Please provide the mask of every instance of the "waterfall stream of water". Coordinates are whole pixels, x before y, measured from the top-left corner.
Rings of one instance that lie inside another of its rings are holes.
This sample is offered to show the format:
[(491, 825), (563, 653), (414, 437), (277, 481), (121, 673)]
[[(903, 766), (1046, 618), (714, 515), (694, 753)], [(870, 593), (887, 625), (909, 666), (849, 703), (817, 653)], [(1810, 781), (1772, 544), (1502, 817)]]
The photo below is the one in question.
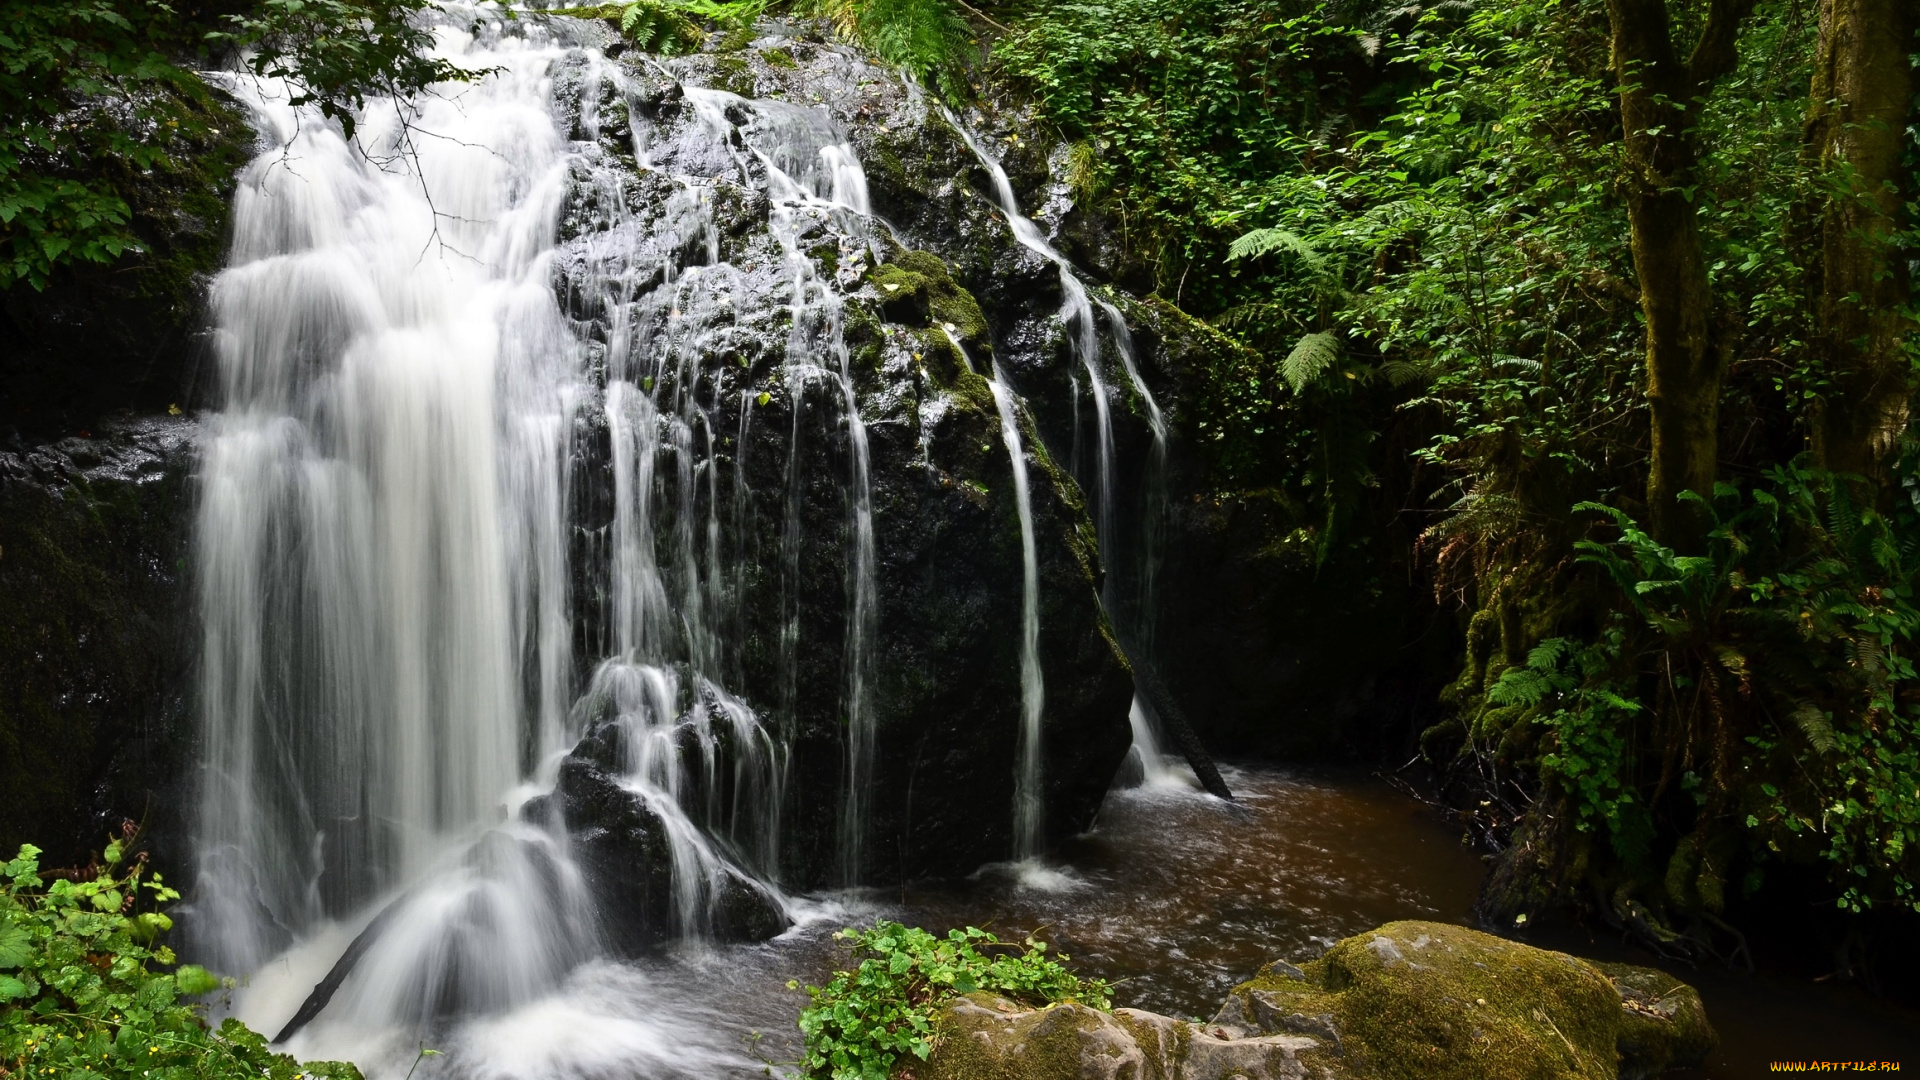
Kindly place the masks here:
[(1039, 657), (1038, 562), (1029, 479), (1016, 395), (1006, 384), (996, 363), (989, 384), (998, 410), (1003, 444), (1010, 458), (1022, 546), (1022, 608), (1019, 655), (1022, 711), (1017, 759), (1014, 814), (1015, 858), (1023, 862), (1040, 854), (1043, 822), (1041, 792), (1041, 744), (1045, 694)]
[[(1104, 298), (1096, 303), (1106, 318), (1128, 384), (1145, 411), (1153, 441), (1142, 485), (1135, 536), (1121, 538), (1115, 462), (1116, 451), (1108, 384), (1102, 373), (1102, 354), (1094, 310), (1096, 305), (1070, 261), (1049, 243), (1037, 224), (1021, 212), (1010, 178), (1001, 164), (955, 115), (948, 118), (991, 179), (995, 197), (1017, 241), (1055, 265), (1064, 295), (1059, 317), (1087, 379), (1096, 419), (1095, 520), (1102, 558), (1109, 571), (1101, 599), (1131, 648), (1136, 663), (1151, 662), (1152, 628), (1156, 604), (1154, 593), (1166, 507), (1167, 427), (1165, 418), (1139, 371), (1131, 335), (1119, 310)], [(1134, 737), (1133, 755), (1144, 781), (1155, 784), (1184, 783), (1160, 751), (1162, 741), (1152, 705), (1137, 693), (1129, 714)], [(1120, 585), (1116, 553), (1129, 552), (1131, 590)]]
[[(714, 193), (758, 187), (790, 321), (781, 378), (795, 410), (788, 490), (800, 489), (802, 415), (837, 415), (847, 441), (845, 732), (838, 856), (845, 881), (859, 880), (870, 811), (874, 726), (867, 700), (877, 613), (869, 451), (843, 335), (839, 296), (802, 247), (824, 221), (857, 246), (868, 216), (863, 173), (843, 137), (814, 111), (689, 87), (710, 168), (674, 173), (662, 213), (636, 214), (625, 164), (604, 152), (602, 101), (632, 96), (632, 72), (538, 24), (506, 27), (490, 7), (454, 10), (437, 33), (442, 54), (493, 74), (401, 106), (372, 104), (353, 144), (275, 85), (240, 82), (271, 146), (243, 175), (230, 264), (213, 291), (223, 403), (205, 438), (194, 541), (202, 632), (199, 701), (207, 746), (196, 839), (195, 954), (222, 970), (258, 973), (236, 1008), (270, 1032), (299, 1009), (300, 1044), (366, 1055), (435, 1019), (510, 1009), (549, 993), (601, 948), (601, 927), (562, 827), (520, 819), (519, 807), (553, 789), (559, 759), (587, 730), (613, 731), (624, 749), (618, 784), (658, 826), (670, 856), (672, 934), (700, 941), (728, 880), (778, 878), (789, 763), (790, 690), (770, 725), (736, 691), (742, 586), (756, 557), (737, 526), (752, 502), (744, 452), (757, 398), (729, 370), (749, 271), (720, 260)], [(555, 295), (563, 217), (579, 238), (568, 251), (566, 312)], [(654, 148), (637, 122), (631, 152), (644, 171)], [(790, 659), (799, 626), (790, 609), (782, 648)], [(582, 661), (598, 661), (572, 700)]]

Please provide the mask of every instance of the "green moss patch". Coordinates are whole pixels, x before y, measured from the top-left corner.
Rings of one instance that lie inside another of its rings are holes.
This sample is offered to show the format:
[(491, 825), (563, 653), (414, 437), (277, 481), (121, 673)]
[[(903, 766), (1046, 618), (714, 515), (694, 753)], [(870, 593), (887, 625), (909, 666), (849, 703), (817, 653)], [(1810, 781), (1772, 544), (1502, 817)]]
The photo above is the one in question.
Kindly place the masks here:
[(1715, 1040), (1696, 992), (1658, 971), (1622, 966), (1603, 968), (1566, 954), (1539, 949), (1457, 926), (1431, 922), (1396, 922), (1337, 943), (1325, 956), (1298, 969), (1276, 963), (1233, 991), (1215, 1022), (1252, 1030), (1337, 1033), (1340, 1053), (1316, 1052), (1334, 1073), (1378, 1080), (1612, 1080), (1621, 1075), (1644, 1076), (1702, 1059)]
[(930, 337), (930, 347), (951, 362), (929, 365), (943, 383), (953, 384), (964, 369), (961, 356), (951, 346), (946, 335), (951, 334), (974, 358), (975, 367), (985, 363), (992, 351), (991, 333), (980, 306), (971, 293), (956, 283), (948, 265), (936, 255), (925, 251), (905, 250), (871, 271), (868, 278), (878, 293), (883, 314), (892, 323), (936, 330)]

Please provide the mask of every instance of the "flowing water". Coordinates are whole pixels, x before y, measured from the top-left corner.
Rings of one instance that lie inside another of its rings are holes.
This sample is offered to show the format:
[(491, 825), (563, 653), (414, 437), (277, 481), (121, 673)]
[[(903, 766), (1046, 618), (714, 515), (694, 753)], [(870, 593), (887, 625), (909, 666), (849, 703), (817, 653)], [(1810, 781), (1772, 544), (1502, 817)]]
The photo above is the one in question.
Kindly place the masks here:
[[(1055, 265), (1064, 297), (1059, 315), (1085, 376), (1095, 416), (1094, 517), (1107, 577), (1102, 586), (1102, 602), (1136, 665), (1153, 663), (1152, 634), (1156, 606), (1154, 588), (1166, 511), (1167, 425), (1163, 414), (1138, 369), (1131, 334), (1119, 309), (1102, 298), (1096, 305), (1106, 317), (1113, 346), (1132, 392), (1146, 415), (1152, 442), (1141, 483), (1130, 533), (1122, 528), (1112, 404), (1114, 392), (1103, 372), (1103, 352), (1094, 312), (1096, 304), (1070, 261), (1049, 243), (1037, 224), (1021, 212), (1010, 178), (1001, 164), (957, 117), (948, 118), (990, 178), (996, 200), (1017, 242)], [(1157, 714), (1143, 695), (1136, 693), (1129, 718), (1135, 741), (1129, 769), (1150, 783), (1168, 780), (1160, 750), (1163, 743)], [(1074, 379), (1076, 446), (1078, 445), (1078, 378)]]
[[(722, 877), (780, 880), (798, 678), (802, 493), (824, 482), (841, 495), (846, 618), (837, 709), (844, 722), (834, 850), (841, 882), (858, 883), (868, 857), (877, 602), (871, 450), (846, 344), (841, 289), (875, 253), (864, 176), (845, 135), (812, 109), (687, 86), (695, 133), (669, 145), (635, 121), (628, 162), (604, 152), (602, 102), (636, 95), (634, 71), (541, 25), (503, 26), (488, 8), (457, 8), (439, 38), (445, 54), (494, 74), (423, 98), (416, 112), (370, 107), (356, 148), (273, 87), (243, 83), (272, 148), (251, 165), (236, 200), (233, 258), (213, 291), (223, 406), (207, 427), (195, 537), (205, 755), (189, 945), (197, 960), (249, 975), (226, 1007), (267, 1032), (318, 1009), (286, 1044), (303, 1057), (350, 1057), (380, 1077), (715, 1077), (756, 1075), (797, 1055), (793, 979), (821, 982), (841, 958), (829, 932), (878, 917), (1046, 934), (1092, 974), (1118, 980), (1120, 1003), (1201, 1017), (1266, 959), (1307, 957), (1334, 940), (1394, 917), (1465, 919), (1482, 869), (1447, 830), (1379, 783), (1355, 777), (1230, 769), (1238, 807), (1203, 796), (1157, 752), (1152, 714), (1136, 698), (1132, 721), (1145, 784), (1111, 794), (1096, 826), (1037, 871), (1032, 863), (986, 868), (964, 887), (781, 897), (796, 925), (763, 945), (715, 946), (708, 933)], [(1154, 572), (1166, 483), (1166, 422), (1140, 375), (1121, 313), (1090, 293), (1018, 208), (1004, 171), (982, 152), (1015, 238), (1059, 267), (1067, 332), (1095, 410), (1094, 516), (1103, 552), (1128, 552), (1103, 598), (1133, 649), (1150, 651)], [(559, 760), (584, 732), (611, 730), (623, 749), (619, 781), (660, 823), (671, 852), (673, 951), (654, 960), (614, 962), (564, 832), (520, 819), (519, 808), (553, 787)], [(1017, 496), (1023, 560), (1016, 858), (1038, 854), (1039, 588), (1020, 399), (994, 367), (991, 383)], [(733, 358), (771, 338), (791, 421), (779, 480), (754, 488), (746, 447), (774, 392), (744, 378)], [(742, 605), (756, 573), (777, 578), (779, 691), (756, 703), (743, 695)], [(723, 262), (716, 204), (740, 196), (765, 199), (763, 264)], [(1133, 495), (1122, 494), (1113, 430), (1122, 374), (1152, 441)], [(1711, 1004), (1761, 1000), (1888, 1031), (1869, 1011), (1790, 991), (1749, 993), (1704, 980)], [(760, 499), (783, 508), (777, 553), (752, 546), (745, 523)], [(846, 448), (832, 476), (808, 475), (804, 447), (827, 432)], [(1740, 1051), (1768, 1034), (1716, 1013)], [(783, 317), (753, 323), (749, 301), (771, 295)], [(843, 281), (815, 253), (834, 244)]]
[(1044, 687), (1039, 656), (1039, 591), (1037, 550), (1026, 456), (1023, 446), (1018, 401), (995, 363), (990, 386), (998, 410), (1003, 444), (1010, 458), (1022, 547), (1022, 609), (1019, 652), (1021, 696), (1021, 716), (1014, 803), (1015, 860), (1033, 860), (1041, 854), (1042, 815), (1040, 742), (1044, 705)]
[[(479, 8), (456, 10), (438, 35), (443, 53), (492, 75), (422, 97), (417, 108), (370, 107), (353, 145), (274, 85), (240, 81), (270, 147), (242, 176), (231, 261), (213, 290), (223, 406), (205, 437), (195, 549), (202, 634), (199, 702), (207, 746), (198, 821), (192, 952), (223, 971), (255, 971), (260, 1003), (318, 991), (299, 1022), (364, 1054), (447, 1017), (514, 1009), (547, 996), (602, 949), (599, 926), (562, 831), (518, 820), (518, 807), (552, 785), (557, 761), (584, 730), (615, 729), (626, 754), (620, 783), (657, 819), (670, 849), (675, 936), (702, 941), (726, 875), (778, 877), (788, 743), (736, 693), (738, 585), (755, 553), (725, 548), (720, 516), (751, 501), (743, 458), (719, 448), (747, 431), (753, 402), (714, 354), (737, 327), (732, 304), (747, 272), (718, 260), (714, 191), (749, 180), (765, 192), (775, 265), (762, 271), (783, 298), (788, 330), (780, 382), (794, 398), (795, 442), (808, 409), (825, 410), (850, 433), (846, 535), (845, 740), (838, 855), (846, 881), (860, 877), (874, 736), (867, 695), (876, 600), (868, 450), (841, 330), (840, 302), (800, 245), (823, 219), (857, 242), (867, 213), (863, 176), (840, 136), (810, 111), (694, 87), (685, 94), (712, 150), (707, 173), (676, 173), (664, 213), (642, 219), (628, 202), (628, 167), (595, 154), (602, 99), (628, 93), (629, 71), (541, 26), (513, 30)], [(582, 236), (565, 271), (571, 313), (555, 298), (560, 227), (569, 214)], [(722, 432), (714, 418), (726, 395), (741, 394), (738, 429)]]

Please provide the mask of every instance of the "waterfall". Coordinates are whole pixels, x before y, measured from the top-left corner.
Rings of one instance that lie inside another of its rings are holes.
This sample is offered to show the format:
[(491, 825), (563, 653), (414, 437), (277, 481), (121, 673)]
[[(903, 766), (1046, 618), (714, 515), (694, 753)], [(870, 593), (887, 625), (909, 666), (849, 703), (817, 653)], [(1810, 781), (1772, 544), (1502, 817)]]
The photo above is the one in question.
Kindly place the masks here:
[[(233, 253), (212, 294), (222, 409), (205, 436), (194, 538), (201, 636), (198, 703), (207, 747), (197, 826), (199, 920), (209, 958), (229, 970), (250, 970), (325, 918), (345, 916), (443, 866), (450, 850), (505, 819), (507, 797), (533, 764), (561, 749), (572, 660), (565, 623), (566, 434), (577, 406), (578, 357), (550, 293), (550, 238), (566, 186), (566, 147), (537, 101), (547, 57), (524, 45), (493, 54), (501, 73), (451, 99), (426, 98), (408, 126), (390, 109), (368, 109), (359, 154), (332, 129), (266, 91), (255, 102), (275, 148), (247, 168), (235, 200)], [(414, 128), (433, 128), (442, 138), (414, 139)]]
[(1015, 395), (1006, 384), (996, 362), (989, 385), (999, 413), (1002, 440), (1010, 458), (1022, 544), (1022, 612), (1019, 655), (1022, 708), (1017, 760), (1014, 810), (1015, 860), (1035, 858), (1041, 851), (1043, 816), (1041, 761), (1042, 720), (1045, 694), (1038, 652), (1039, 625), (1037, 551), (1026, 459), (1020, 429)]
[[(870, 232), (864, 174), (843, 136), (813, 110), (687, 87), (701, 169), (651, 170), (673, 153), (635, 112), (634, 74), (543, 24), (448, 18), (436, 33), (444, 54), (490, 75), (421, 96), (415, 105), (369, 102), (354, 143), (275, 84), (236, 80), (271, 146), (242, 175), (231, 258), (212, 293), (221, 405), (203, 440), (193, 541), (201, 632), (197, 703), (206, 748), (194, 837), (193, 955), (223, 971), (258, 972), (250, 1019), (274, 1029), (306, 998), (295, 1023), (390, 1033), (450, 1015), (507, 1008), (549, 991), (601, 946), (603, 927), (562, 822), (520, 808), (552, 804), (561, 761), (585, 734), (619, 748), (617, 785), (658, 824), (670, 857), (672, 932), (691, 941), (709, 934), (725, 883), (779, 878), (792, 737), (803, 416), (837, 420), (846, 441), (844, 744), (837, 853), (843, 881), (859, 880), (871, 812), (875, 721), (870, 700), (878, 610), (870, 462), (835, 281), (816, 272), (812, 254), (824, 223), (856, 260)], [(782, 691), (771, 723), (740, 692), (744, 593), (760, 557), (747, 526), (754, 500), (745, 452), (764, 384), (784, 388), (793, 412), (780, 560)], [(714, 201), (745, 189), (762, 193), (777, 272), (723, 262)], [(743, 358), (740, 306), (748, 295), (782, 295), (789, 333), (772, 383), (756, 384)], [(662, 193), (656, 203), (635, 203), (635, 168)]]
[[(1138, 369), (1131, 335), (1119, 310), (1103, 298), (1097, 304), (1107, 320), (1128, 384), (1146, 412), (1152, 444), (1144, 482), (1136, 536), (1127, 539), (1133, 545), (1132, 588), (1124, 591), (1118, 580), (1123, 544), (1119, 528), (1115, 472), (1115, 443), (1109, 401), (1109, 387), (1101, 371), (1101, 352), (1092, 299), (1069, 261), (1050, 244), (1033, 221), (1022, 214), (1006, 170), (957, 117), (948, 112), (947, 119), (989, 175), (997, 201), (1017, 241), (1055, 265), (1064, 295), (1059, 317), (1086, 377), (1095, 412), (1097, 448), (1095, 459), (1095, 529), (1108, 575), (1101, 594), (1103, 603), (1138, 663), (1151, 663), (1152, 628), (1156, 602), (1154, 594), (1166, 507), (1167, 428), (1164, 416)], [(1160, 752), (1161, 742), (1152, 706), (1137, 692), (1129, 716), (1135, 739), (1132, 755), (1147, 782), (1167, 782), (1173, 777)]]

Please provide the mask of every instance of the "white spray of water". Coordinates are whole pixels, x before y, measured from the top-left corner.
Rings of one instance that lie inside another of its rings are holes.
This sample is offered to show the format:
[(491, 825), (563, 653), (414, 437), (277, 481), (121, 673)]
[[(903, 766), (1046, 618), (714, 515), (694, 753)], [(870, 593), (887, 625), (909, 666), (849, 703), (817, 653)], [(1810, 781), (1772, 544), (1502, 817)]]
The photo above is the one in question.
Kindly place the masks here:
[[(730, 391), (713, 345), (730, 331), (739, 270), (720, 262), (712, 192), (721, 184), (765, 186), (794, 295), (785, 384), (835, 387), (848, 436), (848, 765), (843, 794), (842, 859), (858, 873), (874, 747), (868, 692), (877, 609), (868, 452), (834, 294), (799, 247), (807, 216), (829, 215), (847, 233), (866, 220), (865, 180), (845, 141), (795, 109), (690, 90), (694, 107), (748, 105), (749, 121), (721, 120), (710, 136), (739, 166), (734, 176), (683, 176), (646, 237), (620, 179), (630, 168), (599, 149), (600, 102), (631, 96), (625, 72), (592, 49), (567, 48), (539, 26), (453, 30), (488, 10), (477, 7), (438, 31), (441, 54), (494, 74), (422, 96), (416, 107), (371, 103), (355, 146), (276, 87), (245, 83), (274, 147), (248, 168), (237, 203), (232, 263), (214, 289), (224, 409), (208, 424), (195, 540), (203, 634), (199, 701), (208, 753), (197, 826), (196, 959), (254, 976), (235, 1009), (257, 1027), (278, 1030), (330, 968), (347, 972), (331, 1004), (293, 1039), (296, 1053), (357, 1058), (404, 1073), (399, 1050), (422, 1025), (451, 1016), (524, 1013), (598, 950), (597, 918), (562, 835), (513, 820), (520, 804), (553, 784), (554, 765), (587, 724), (615, 726), (627, 753), (620, 784), (661, 823), (671, 856), (674, 930), (696, 942), (707, 933), (722, 876), (776, 876), (789, 749), (727, 685), (748, 551), (723, 548), (719, 407)], [(576, 435), (596, 414), (606, 433), (606, 525), (569, 537), (575, 492)], [(556, 233), (563, 203), (585, 226), (566, 277), (574, 299), (598, 319), (594, 346), (562, 314), (554, 296)], [(571, 708), (575, 618), (600, 628), (602, 661)], [(744, 454), (733, 459), (731, 513), (746, 520)], [(575, 144), (556, 122), (576, 93)], [(753, 412), (742, 407), (736, 434), (744, 447)]]

